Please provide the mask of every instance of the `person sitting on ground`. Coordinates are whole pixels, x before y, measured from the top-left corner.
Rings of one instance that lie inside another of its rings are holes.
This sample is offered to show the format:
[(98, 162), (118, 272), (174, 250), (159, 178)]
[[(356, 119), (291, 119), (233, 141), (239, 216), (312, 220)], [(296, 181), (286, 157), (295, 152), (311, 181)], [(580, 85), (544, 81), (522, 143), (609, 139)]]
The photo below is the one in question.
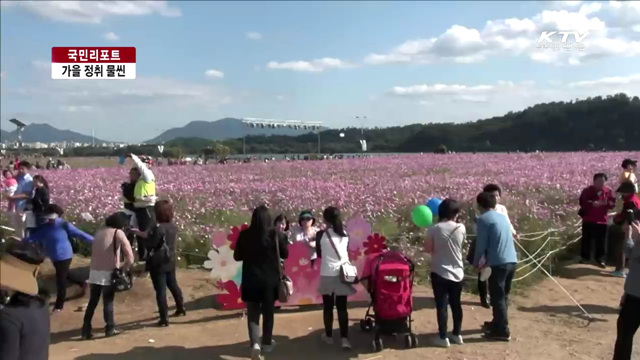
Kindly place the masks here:
[[(436, 306), (439, 336), (436, 342), (438, 346), (449, 348), (450, 340), (456, 344), (463, 344), (461, 333), (463, 314), (461, 302), (461, 295), (464, 281), (464, 266), (462, 252), (462, 246), (466, 237), (466, 227), (459, 222), (460, 205), (457, 201), (449, 198), (442, 201), (438, 209), (438, 223), (428, 229), (425, 244), (425, 251), (432, 254), (431, 258), (430, 275)], [(447, 337), (447, 324), (448, 320), (447, 305), (451, 307), (453, 319), (453, 331), (451, 337)]]
[[(278, 298), (278, 290), (280, 278), (280, 268), (281, 260), (288, 258), (288, 242), (283, 233), (278, 232), (272, 227), (273, 223), (267, 207), (262, 204), (253, 211), (251, 222), (248, 228), (240, 232), (234, 252), (234, 259), (242, 262), (241, 299), (247, 304), (247, 316), (249, 337), (252, 350), (252, 360), (261, 360), (261, 354), (273, 351), (274, 344), (272, 337), (274, 322), (275, 302)], [(263, 319), (261, 340), (259, 326), (261, 314)]]
[(324, 332), (320, 338), (328, 345), (333, 345), (333, 323), (334, 315), (332, 310), (337, 307), (342, 349), (352, 349), (348, 338), (349, 322), (347, 307), (347, 297), (356, 293), (356, 289), (350, 284), (343, 283), (340, 278), (341, 265), (349, 258), (348, 249), (349, 237), (345, 230), (339, 209), (335, 207), (327, 207), (322, 214), (327, 228), (316, 233), (316, 243), (317, 257), (321, 259), (320, 283), (318, 291), (323, 298), (323, 308)]
[(637, 165), (637, 161), (629, 159), (624, 159), (622, 163), (623, 172), (622, 172), (620, 180), (620, 185), (624, 182), (629, 181), (634, 185), (635, 191), (637, 194), (639, 190), (638, 187), (638, 179), (636, 173)]
[(171, 202), (167, 200), (160, 200), (154, 205), (155, 215), (157, 223), (147, 232), (141, 232), (136, 230), (132, 230), (135, 234), (145, 239), (145, 242), (149, 256), (145, 265), (150, 274), (156, 295), (156, 299), (160, 317), (158, 326), (165, 327), (169, 325), (168, 316), (168, 309), (166, 293), (167, 287), (172, 295), (176, 304), (176, 310), (173, 316), (186, 316), (186, 311), (184, 305), (183, 295), (177, 281), (176, 273), (178, 229), (173, 222), (174, 212)]
[(490, 339), (506, 341), (511, 340), (508, 318), (508, 300), (517, 262), (517, 254), (515, 248), (515, 244), (509, 222), (506, 217), (496, 211), (497, 200), (492, 193), (482, 192), (476, 198), (478, 207), (482, 214), (477, 221), (477, 237), (473, 263), (476, 268), (481, 268), (481, 259), (485, 257), (487, 266), (491, 267), (491, 275), (489, 279), (489, 291), (493, 316), (493, 320), (484, 324), (485, 336)]
[(31, 244), (23, 242), (17, 242), (9, 246), (6, 252), (0, 259), (0, 359), (7, 360), (47, 360), (49, 356), (50, 334), (50, 318), (48, 310), (49, 294), (44, 286), (38, 286), (37, 277), (40, 266), (45, 259), (39, 249)]
[(615, 207), (615, 196), (612, 190), (604, 184), (608, 179), (605, 173), (598, 173), (593, 176), (593, 184), (585, 188), (582, 192), (579, 199), (580, 209), (579, 214), (582, 219), (581, 258), (581, 263), (589, 263), (591, 260), (591, 252), (592, 246), (595, 246), (595, 260), (599, 267), (605, 268), (605, 249), (608, 221), (608, 212)]
[(69, 272), (73, 257), (72, 238), (80, 239), (88, 243), (93, 242), (93, 237), (77, 228), (72, 224), (59, 218), (65, 213), (62, 208), (54, 203), (45, 208), (42, 214), (42, 218), (45, 222), (36, 227), (31, 234), (27, 237), (26, 241), (35, 243), (45, 250), (46, 254), (52, 262), (56, 272), (56, 280), (57, 296), (53, 312), (62, 311), (66, 297), (67, 280), (82, 288), (82, 297), (86, 294), (87, 286), (87, 282), (75, 279)]
[(617, 322), (617, 336), (614, 351), (613, 360), (632, 360), (633, 340), (640, 324), (640, 316), (638, 312), (640, 308), (640, 222), (635, 215), (633, 221), (626, 220), (624, 225), (625, 239), (625, 251), (629, 259), (629, 272), (625, 281), (624, 290), (624, 294), (619, 315)]
[[(134, 259), (132, 250), (123, 229), (128, 225), (128, 220), (123, 213), (117, 212), (106, 218), (105, 227), (97, 232), (92, 247), (89, 282), (90, 286), (90, 298), (84, 315), (82, 331), (82, 339), (89, 340), (93, 338), (92, 329), (92, 318), (102, 295), (103, 301), (103, 312), (105, 324), (105, 337), (117, 336), (120, 332), (116, 327), (114, 317), (114, 306), (115, 289), (112, 283), (112, 276), (114, 269), (128, 269), (133, 263)], [(124, 260), (120, 256), (124, 254)]]

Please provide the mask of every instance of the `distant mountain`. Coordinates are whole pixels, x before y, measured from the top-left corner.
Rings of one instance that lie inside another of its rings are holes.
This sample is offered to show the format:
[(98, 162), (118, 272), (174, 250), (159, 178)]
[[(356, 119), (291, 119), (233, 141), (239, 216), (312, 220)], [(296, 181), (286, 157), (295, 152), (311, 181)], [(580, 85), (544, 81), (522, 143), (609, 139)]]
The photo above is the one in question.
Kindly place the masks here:
[[(90, 143), (93, 141), (93, 137), (68, 130), (61, 130), (47, 124), (29, 124), (24, 129), (22, 135), (22, 142), (40, 142), (44, 143), (61, 142), (65, 141), (69, 142)], [(2, 130), (0, 133), (0, 141), (17, 141), (17, 132), (16, 130), (9, 132)], [(95, 139), (95, 143), (106, 142), (99, 139)]]
[(223, 140), (240, 138), (246, 135), (252, 136), (261, 135), (267, 136), (272, 135), (297, 136), (311, 132), (308, 130), (298, 130), (286, 128), (250, 128), (243, 124), (241, 120), (233, 118), (224, 118), (216, 121), (192, 121), (183, 127), (170, 129), (164, 132), (156, 138), (146, 141), (146, 143), (159, 143), (168, 141), (179, 138), (192, 138), (197, 137), (212, 140)]

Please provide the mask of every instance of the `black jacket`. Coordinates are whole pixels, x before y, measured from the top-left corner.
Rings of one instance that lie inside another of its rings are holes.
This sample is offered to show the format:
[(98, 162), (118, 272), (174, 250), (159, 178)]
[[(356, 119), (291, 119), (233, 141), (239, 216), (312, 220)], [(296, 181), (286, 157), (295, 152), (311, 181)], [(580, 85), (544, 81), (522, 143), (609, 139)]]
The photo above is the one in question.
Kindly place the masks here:
[(278, 268), (280, 261), (277, 256), (276, 241), (279, 247), (281, 260), (288, 258), (288, 241), (286, 235), (272, 230), (269, 233), (266, 239), (255, 238), (249, 228), (239, 234), (234, 253), (234, 260), (243, 262), (241, 290), (242, 296), (242, 300), (246, 302), (268, 302), (277, 300), (277, 290), (279, 279), (279, 273)]
[(162, 246), (161, 241), (163, 236), (169, 250), (171, 261), (160, 266), (153, 266), (147, 261), (146, 270), (152, 272), (168, 272), (176, 268), (176, 249), (178, 230), (175, 224), (171, 223), (161, 223), (156, 226), (154, 226), (150, 229), (148, 237), (144, 242), (145, 246), (148, 250), (157, 249)]
[(21, 304), (11, 304), (0, 308), (0, 360), (47, 360), (50, 341), (50, 316), (46, 302), (23, 294), (18, 294), (22, 297)]

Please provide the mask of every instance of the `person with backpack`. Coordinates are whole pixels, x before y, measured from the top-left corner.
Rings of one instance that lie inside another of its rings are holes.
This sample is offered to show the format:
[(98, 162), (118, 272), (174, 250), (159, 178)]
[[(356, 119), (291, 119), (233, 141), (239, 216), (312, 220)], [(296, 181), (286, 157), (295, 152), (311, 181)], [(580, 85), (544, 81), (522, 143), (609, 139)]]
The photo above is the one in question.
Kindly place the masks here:
[(89, 243), (93, 242), (94, 237), (80, 230), (70, 223), (60, 218), (64, 212), (62, 208), (54, 203), (45, 208), (42, 214), (42, 218), (45, 222), (36, 227), (26, 239), (26, 241), (35, 243), (45, 250), (45, 252), (52, 262), (56, 271), (56, 280), (57, 296), (54, 308), (54, 312), (58, 312), (63, 309), (66, 296), (66, 289), (67, 281), (74, 283), (82, 288), (82, 297), (86, 294), (88, 285), (86, 281), (81, 281), (70, 276), (69, 271), (72, 261), (74, 253), (72, 243), (73, 239), (79, 239)]
[[(261, 354), (273, 351), (274, 344), (272, 337), (274, 322), (275, 302), (278, 298), (278, 291), (281, 269), (281, 259), (288, 259), (288, 241), (284, 233), (274, 230), (271, 216), (267, 207), (262, 205), (254, 209), (249, 227), (240, 232), (234, 252), (234, 259), (242, 262), (241, 299), (247, 304), (247, 315), (249, 338), (252, 349), (251, 360), (261, 359)], [(261, 314), (263, 319), (261, 339), (259, 326)]]
[(322, 214), (327, 228), (316, 233), (316, 243), (317, 257), (321, 259), (320, 284), (318, 291), (322, 295), (323, 305), (324, 332), (320, 338), (328, 345), (333, 345), (333, 309), (337, 308), (342, 348), (346, 350), (352, 348), (348, 338), (349, 321), (347, 307), (347, 297), (356, 294), (355, 287), (342, 281), (340, 275), (342, 268), (349, 260), (348, 249), (349, 237), (345, 230), (339, 209), (335, 207), (327, 207)]
[(89, 281), (90, 285), (90, 298), (84, 315), (82, 331), (82, 340), (89, 340), (93, 338), (92, 329), (92, 317), (102, 295), (103, 301), (105, 328), (105, 337), (111, 337), (121, 334), (115, 325), (113, 305), (116, 289), (113, 283), (114, 269), (127, 269), (133, 264), (134, 258), (131, 246), (124, 232), (124, 228), (128, 225), (128, 219), (122, 212), (116, 212), (105, 219), (105, 227), (98, 231), (92, 244), (91, 260)]
[(173, 316), (186, 316), (186, 311), (184, 305), (183, 295), (176, 278), (176, 254), (178, 231), (177, 227), (173, 222), (174, 214), (173, 207), (170, 201), (166, 200), (160, 200), (154, 205), (155, 216), (157, 223), (147, 232), (141, 232), (137, 230), (132, 230), (136, 235), (145, 239), (147, 258), (145, 265), (146, 269), (149, 273), (154, 287), (160, 318), (157, 326), (164, 327), (169, 326), (168, 317), (168, 309), (166, 293), (168, 287), (176, 303), (176, 310)]

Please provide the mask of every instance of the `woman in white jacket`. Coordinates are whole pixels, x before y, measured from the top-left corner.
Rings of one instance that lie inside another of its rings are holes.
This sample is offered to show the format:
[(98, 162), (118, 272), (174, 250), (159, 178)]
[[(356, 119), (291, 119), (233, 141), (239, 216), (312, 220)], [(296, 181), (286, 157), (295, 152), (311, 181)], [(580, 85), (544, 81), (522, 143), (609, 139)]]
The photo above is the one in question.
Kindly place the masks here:
[(342, 348), (347, 349), (352, 348), (348, 339), (348, 329), (349, 325), (347, 307), (347, 297), (356, 293), (355, 289), (352, 285), (343, 283), (339, 277), (341, 266), (349, 260), (348, 251), (349, 238), (344, 228), (339, 209), (335, 207), (327, 207), (322, 214), (327, 226), (326, 230), (318, 232), (316, 238), (316, 247), (318, 258), (321, 258), (321, 275), (319, 291), (323, 298), (323, 313), (325, 332), (322, 336), (322, 340), (328, 344), (333, 344), (333, 307), (337, 308)]

